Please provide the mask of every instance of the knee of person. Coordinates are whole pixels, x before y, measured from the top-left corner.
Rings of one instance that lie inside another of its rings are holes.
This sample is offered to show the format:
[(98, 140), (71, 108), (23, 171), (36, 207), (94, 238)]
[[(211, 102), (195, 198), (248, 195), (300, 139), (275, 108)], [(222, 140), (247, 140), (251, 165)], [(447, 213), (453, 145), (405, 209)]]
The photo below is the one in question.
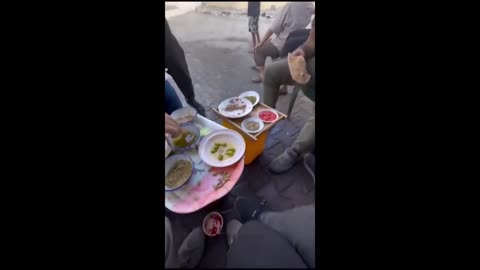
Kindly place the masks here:
[(266, 80), (270, 79), (274, 76), (275, 72), (274, 67), (273, 69), (271, 65), (265, 67), (264, 80)]

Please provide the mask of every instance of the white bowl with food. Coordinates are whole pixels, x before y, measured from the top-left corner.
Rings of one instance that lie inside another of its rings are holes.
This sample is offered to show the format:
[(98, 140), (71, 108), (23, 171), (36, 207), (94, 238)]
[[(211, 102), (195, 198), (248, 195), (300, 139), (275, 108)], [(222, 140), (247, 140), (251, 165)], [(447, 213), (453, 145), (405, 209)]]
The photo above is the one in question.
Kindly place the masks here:
[(244, 139), (238, 132), (228, 129), (220, 129), (212, 132), (202, 139), (198, 149), (199, 157), (207, 164), (214, 167), (226, 167), (234, 164), (242, 158), (245, 152), (246, 145)]
[(234, 98), (229, 98), (221, 102), (218, 107), (218, 110), (221, 115), (228, 118), (239, 118), (243, 117), (247, 115), (251, 112), (253, 108), (253, 104), (247, 99), (238, 97), (232, 97)]
[(192, 176), (194, 171), (194, 165), (192, 159), (187, 155), (173, 155), (165, 160), (165, 191), (173, 191), (178, 189), (187, 183)]
[(264, 127), (264, 124), (262, 120), (256, 117), (251, 117), (246, 119), (241, 122), (241, 126), (243, 130), (249, 133), (257, 133), (261, 131)]
[(260, 99), (260, 95), (255, 91), (247, 91), (239, 95), (240, 98), (245, 98), (251, 102), (253, 106), (257, 105), (258, 104)]
[(272, 123), (279, 119), (279, 117), (278, 113), (273, 110), (269, 109), (264, 109), (259, 111), (258, 111), (257, 115), (259, 119), (266, 123)]
[(186, 106), (176, 110), (171, 113), (170, 116), (178, 123), (183, 126), (184, 125), (188, 125), (192, 123), (196, 118), (198, 113), (197, 112), (193, 107)]

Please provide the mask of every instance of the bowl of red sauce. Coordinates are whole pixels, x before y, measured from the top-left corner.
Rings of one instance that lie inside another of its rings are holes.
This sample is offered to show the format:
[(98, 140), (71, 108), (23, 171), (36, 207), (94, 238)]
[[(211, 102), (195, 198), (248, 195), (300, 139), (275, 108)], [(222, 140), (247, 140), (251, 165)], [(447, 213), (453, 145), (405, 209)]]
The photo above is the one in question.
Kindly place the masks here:
[(222, 229), (223, 225), (223, 218), (220, 213), (219, 213), (215, 211), (214, 212), (210, 212), (207, 216), (206, 215), (203, 221), (203, 230), (206, 235), (212, 237), (219, 235)]
[(260, 110), (257, 115), (262, 121), (266, 123), (270, 123), (274, 122), (279, 118), (278, 114), (274, 111), (269, 109), (262, 109), (264, 110)]

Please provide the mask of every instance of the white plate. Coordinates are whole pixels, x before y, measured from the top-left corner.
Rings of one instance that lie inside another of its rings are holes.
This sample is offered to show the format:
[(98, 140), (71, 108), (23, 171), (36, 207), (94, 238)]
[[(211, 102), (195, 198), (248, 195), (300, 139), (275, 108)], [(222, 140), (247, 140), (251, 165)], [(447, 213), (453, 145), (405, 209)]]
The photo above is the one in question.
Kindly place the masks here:
[[(243, 117), (251, 112), (253, 108), (253, 106), (251, 102), (245, 98), (233, 97), (234, 98), (229, 98), (221, 102), (218, 107), (218, 110), (220, 114), (228, 118), (239, 118)], [(245, 105), (245, 107), (242, 111), (242, 109), (233, 111), (226, 111), (225, 108), (234, 101), (241, 105)]]
[[(244, 140), (242, 136), (238, 133), (232, 130), (228, 129), (223, 129), (221, 130), (217, 130), (211, 133), (204, 137), (200, 143), (198, 150), (198, 154), (202, 161), (211, 166), (216, 167), (226, 167), (231, 165), (235, 163), (241, 159), (244, 154), (246, 145)], [(212, 154), (211, 151), (215, 143), (227, 143), (227, 145), (230, 145), (236, 149), (235, 154), (231, 157), (227, 158), (222, 161), (218, 160), (217, 154)]]
[(255, 96), (256, 98), (256, 100), (254, 104), (252, 105), (254, 106), (258, 104), (260, 99), (260, 98), (259, 94), (255, 91), (247, 91), (239, 95), (239, 97), (244, 98), (246, 96)]
[[(242, 121), (241, 126), (244, 131), (250, 133), (257, 133), (261, 131), (264, 127), (264, 124), (262, 120), (256, 117), (251, 117)], [(259, 129), (252, 131), (248, 130), (246, 127), (246, 123), (252, 121), (254, 121), (258, 123), (259, 125)]]

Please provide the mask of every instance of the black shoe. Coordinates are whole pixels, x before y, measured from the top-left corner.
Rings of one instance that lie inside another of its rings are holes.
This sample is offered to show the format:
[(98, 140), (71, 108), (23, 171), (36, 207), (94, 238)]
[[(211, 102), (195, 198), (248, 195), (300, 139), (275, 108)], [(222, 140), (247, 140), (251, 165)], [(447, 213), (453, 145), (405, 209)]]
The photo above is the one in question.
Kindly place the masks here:
[(205, 108), (199, 103), (194, 99), (192, 100), (187, 100), (187, 103), (197, 110), (198, 114), (202, 115), (202, 116), (206, 117)]
[(267, 207), (266, 206), (266, 201), (252, 198), (241, 197), (237, 197), (237, 198), (234, 203), (234, 208), (235, 210), (239, 216), (240, 222), (245, 223), (249, 221), (250, 220), (256, 219)]

